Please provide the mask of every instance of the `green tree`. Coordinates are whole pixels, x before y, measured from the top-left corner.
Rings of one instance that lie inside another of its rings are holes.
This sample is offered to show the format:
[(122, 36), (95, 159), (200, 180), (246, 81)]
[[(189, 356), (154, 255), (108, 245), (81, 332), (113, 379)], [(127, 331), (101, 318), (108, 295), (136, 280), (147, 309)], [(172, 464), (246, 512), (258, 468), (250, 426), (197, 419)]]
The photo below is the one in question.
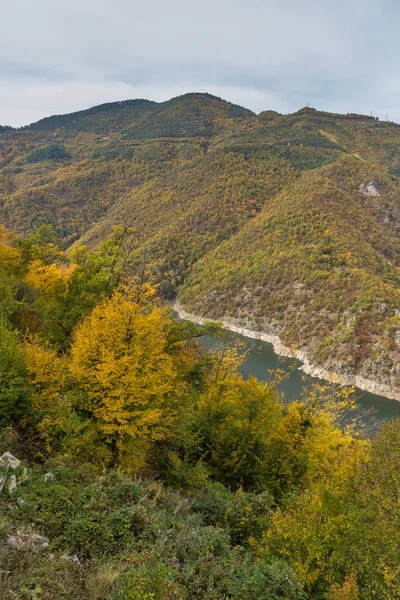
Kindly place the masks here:
[(8, 424), (19, 420), (29, 414), (29, 404), (30, 392), (27, 380), (27, 371), (23, 353), (18, 334), (10, 328), (3, 317), (0, 316), (0, 425)]

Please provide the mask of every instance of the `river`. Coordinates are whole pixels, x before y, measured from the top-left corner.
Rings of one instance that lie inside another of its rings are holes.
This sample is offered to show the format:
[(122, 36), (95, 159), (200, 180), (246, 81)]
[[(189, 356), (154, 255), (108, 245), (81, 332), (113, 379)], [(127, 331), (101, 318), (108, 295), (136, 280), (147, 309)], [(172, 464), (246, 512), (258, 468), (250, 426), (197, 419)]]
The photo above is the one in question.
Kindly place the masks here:
[[(268, 381), (270, 377), (269, 370), (282, 369), (288, 374), (286, 379), (282, 383), (280, 388), (288, 402), (299, 397), (304, 386), (311, 382), (316, 380), (305, 374), (298, 368), (301, 364), (298, 360), (282, 358), (275, 353), (272, 344), (241, 335), (228, 332), (227, 336), (240, 340), (245, 343), (248, 353), (247, 360), (238, 368), (244, 377), (254, 376), (261, 381)], [(378, 427), (380, 423), (394, 417), (400, 417), (400, 402), (357, 389), (356, 390), (356, 398), (362, 418), (368, 428), (371, 428), (371, 432)], [(211, 336), (203, 336), (200, 340), (201, 345), (209, 349), (216, 349), (221, 346), (221, 341)]]

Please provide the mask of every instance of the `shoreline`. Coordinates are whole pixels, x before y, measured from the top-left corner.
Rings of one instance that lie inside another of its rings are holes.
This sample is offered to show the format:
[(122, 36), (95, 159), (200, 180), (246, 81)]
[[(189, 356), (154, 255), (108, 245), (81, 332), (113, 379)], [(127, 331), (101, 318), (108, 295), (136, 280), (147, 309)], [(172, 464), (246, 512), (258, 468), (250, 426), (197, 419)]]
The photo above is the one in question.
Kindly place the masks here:
[(177, 300), (173, 305), (173, 309), (178, 315), (180, 319), (190, 321), (197, 324), (203, 324), (207, 322), (220, 322), (225, 329), (252, 339), (260, 340), (271, 344), (276, 355), (294, 358), (301, 362), (299, 369), (308, 375), (319, 379), (335, 383), (344, 386), (355, 386), (363, 391), (385, 397), (392, 400), (400, 401), (400, 392), (395, 391), (389, 386), (384, 384), (380, 384), (370, 379), (365, 378), (359, 375), (349, 376), (331, 371), (322, 367), (311, 363), (307, 354), (304, 350), (297, 350), (291, 349), (283, 344), (278, 335), (250, 329), (241, 325), (233, 319), (208, 319), (187, 312)]

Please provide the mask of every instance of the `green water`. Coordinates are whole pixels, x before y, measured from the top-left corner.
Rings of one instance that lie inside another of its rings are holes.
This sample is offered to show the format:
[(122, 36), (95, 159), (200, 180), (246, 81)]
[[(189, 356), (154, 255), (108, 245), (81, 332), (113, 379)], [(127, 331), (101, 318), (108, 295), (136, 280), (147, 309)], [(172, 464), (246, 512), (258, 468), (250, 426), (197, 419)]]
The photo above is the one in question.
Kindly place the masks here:
[[(268, 370), (282, 369), (290, 375), (282, 382), (280, 390), (284, 393), (287, 402), (299, 397), (303, 388), (306, 384), (316, 380), (306, 375), (298, 368), (301, 362), (291, 359), (285, 359), (275, 354), (272, 344), (250, 338), (237, 334), (228, 334), (233, 338), (244, 341), (249, 353), (247, 360), (241, 365), (240, 370), (245, 377), (254, 376), (261, 381), (267, 381), (270, 377)], [(400, 416), (400, 402), (357, 389), (356, 395), (360, 416), (372, 433), (384, 420)], [(222, 342), (211, 336), (204, 336), (200, 341), (203, 346), (210, 349), (217, 349)]]

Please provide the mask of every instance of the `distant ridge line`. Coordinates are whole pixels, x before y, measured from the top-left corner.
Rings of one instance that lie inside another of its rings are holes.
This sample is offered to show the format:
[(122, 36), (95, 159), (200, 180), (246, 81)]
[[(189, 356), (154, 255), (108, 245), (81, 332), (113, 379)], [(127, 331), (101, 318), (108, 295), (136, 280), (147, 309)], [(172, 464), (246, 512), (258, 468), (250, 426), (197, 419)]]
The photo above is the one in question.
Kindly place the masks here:
[(344, 114), (327, 111), (320, 111), (313, 107), (306, 106), (293, 113), (283, 114), (273, 110), (268, 109), (264, 110), (259, 113), (255, 113), (249, 109), (207, 92), (188, 92), (188, 93), (173, 97), (165, 101), (159, 102), (143, 98), (130, 99), (103, 103), (95, 106), (73, 112), (50, 115), (30, 124), (19, 127), (15, 127), (6, 125), (0, 125), (0, 134), (8, 131), (29, 130), (36, 131), (49, 130), (61, 127), (73, 120), (82, 118), (104, 112), (110, 111), (116, 108), (134, 108), (146, 110), (146, 108), (157, 108), (187, 98), (193, 98), (200, 97), (205, 99), (216, 100), (228, 104), (233, 107), (241, 109), (255, 116), (260, 116), (269, 114), (278, 116), (286, 120), (298, 117), (316, 117), (332, 119), (342, 119), (360, 121), (364, 121), (381, 126), (395, 126), (399, 128), (400, 124), (387, 120), (381, 121), (378, 116), (367, 115), (356, 113), (348, 113)]

